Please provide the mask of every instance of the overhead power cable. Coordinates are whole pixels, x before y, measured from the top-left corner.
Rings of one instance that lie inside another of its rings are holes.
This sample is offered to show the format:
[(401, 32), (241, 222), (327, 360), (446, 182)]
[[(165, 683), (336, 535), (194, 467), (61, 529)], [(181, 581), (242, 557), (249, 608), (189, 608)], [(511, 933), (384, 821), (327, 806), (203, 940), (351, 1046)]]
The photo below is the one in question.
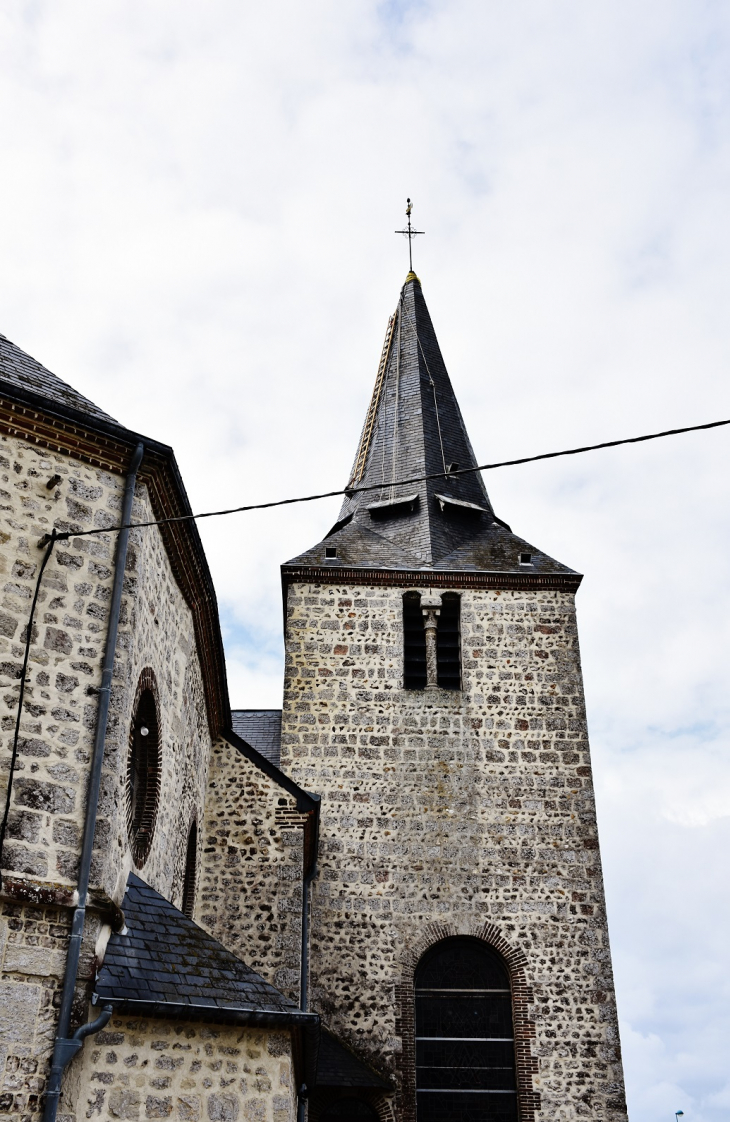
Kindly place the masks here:
[[(114, 532), (127, 528), (134, 529), (197, 520), (314, 501), (344, 495), (351, 496), (390, 487), (400, 487), (437, 479), (451, 478), (482, 471), (487, 471), (642, 442), (730, 425), (730, 419), (727, 419), (590, 445), (469, 467), (417, 476), (404, 479), (336, 490), (261, 503), (243, 505), (233, 508), (174, 516), (143, 522), (139, 522), (88, 530), (59, 532), (55, 534), (57, 540)], [(48, 537), (39, 544), (46, 545)]]

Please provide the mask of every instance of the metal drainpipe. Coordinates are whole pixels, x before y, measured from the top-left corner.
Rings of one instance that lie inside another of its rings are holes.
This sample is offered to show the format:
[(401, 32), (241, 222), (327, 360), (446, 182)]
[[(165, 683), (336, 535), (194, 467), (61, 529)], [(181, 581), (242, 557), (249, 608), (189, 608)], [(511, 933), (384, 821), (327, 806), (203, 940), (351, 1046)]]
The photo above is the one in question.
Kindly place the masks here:
[[(113, 586), (102, 673), (96, 731), (88, 789), (76, 905), (73, 915), (61, 999), (59, 1018), (51, 1067), (46, 1092), (43, 1122), (55, 1122), (63, 1073), (71, 1059), (81, 1047), (85, 1036), (100, 1030), (109, 1020), (112, 1010), (108, 1005), (95, 1021), (83, 1026), (70, 1038), (69, 1031), (83, 935), (106, 735), (129, 533), (129, 529), (121, 529), (118, 535)], [(122, 527), (130, 522), (137, 474), (144, 452), (144, 446), (141, 442), (135, 450), (125, 484), (121, 519)]]
[[(316, 860), (310, 872), (304, 875), (302, 889), (302, 934), (301, 957), (300, 994), (300, 1007), (303, 1012), (307, 1012), (309, 1001), (308, 995), (309, 973), (309, 917), (310, 889), (311, 883), (317, 872)], [(306, 1101), (308, 1097), (308, 1089), (304, 1082), (298, 1091), (297, 1122), (305, 1122), (306, 1116)]]

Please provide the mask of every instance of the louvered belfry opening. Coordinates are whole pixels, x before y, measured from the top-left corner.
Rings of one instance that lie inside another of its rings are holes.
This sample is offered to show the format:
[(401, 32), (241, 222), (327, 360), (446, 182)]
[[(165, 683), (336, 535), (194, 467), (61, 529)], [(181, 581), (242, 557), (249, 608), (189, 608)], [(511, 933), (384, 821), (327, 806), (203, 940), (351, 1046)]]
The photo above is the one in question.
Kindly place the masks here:
[(404, 689), (421, 690), (427, 686), (426, 647), (424, 625), (420, 594), (416, 592), (406, 592), (403, 597), (404, 678)]
[(156, 681), (152, 669), (146, 668), (142, 673), (139, 680), (130, 735), (127, 765), (127, 823), (129, 840), (135, 865), (140, 868), (144, 865), (150, 852), (158, 811), (161, 775), (160, 742)]
[(194, 919), (197, 863), (197, 843), (198, 839), (197, 822), (193, 820), (188, 835), (183, 888), (182, 913), (190, 919)]
[(439, 687), (458, 691), (461, 687), (460, 617), (460, 595), (453, 593), (444, 593), (438, 621), (437, 640), (438, 682)]
[(415, 981), (417, 1122), (517, 1122), (517, 1105), (511, 992), (508, 972), (500, 957), (484, 943), (473, 938), (455, 937), (444, 941), (426, 953), (417, 970)]
[[(444, 689), (461, 690), (460, 596), (455, 593), (444, 593), (441, 598), (436, 635), (438, 686)], [(427, 663), (424, 621), (420, 594), (416, 592), (406, 592), (403, 597), (404, 681), (404, 688), (412, 690), (424, 690), (427, 685)]]

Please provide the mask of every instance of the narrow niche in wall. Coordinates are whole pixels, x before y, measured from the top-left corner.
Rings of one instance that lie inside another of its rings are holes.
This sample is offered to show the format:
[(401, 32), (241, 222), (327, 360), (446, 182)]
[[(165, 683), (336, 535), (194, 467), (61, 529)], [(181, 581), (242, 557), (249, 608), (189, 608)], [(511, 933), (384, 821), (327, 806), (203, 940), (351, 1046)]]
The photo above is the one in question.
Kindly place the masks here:
[(182, 913), (190, 919), (194, 919), (197, 863), (197, 842), (198, 838), (197, 823), (194, 819), (191, 825), (188, 835), (183, 888)]
[(127, 762), (126, 791), (128, 837), (135, 865), (140, 868), (144, 865), (150, 853), (158, 812), (161, 779), (160, 738), (156, 683), (154, 672), (149, 668), (145, 668), (140, 676), (136, 696), (131, 727)]

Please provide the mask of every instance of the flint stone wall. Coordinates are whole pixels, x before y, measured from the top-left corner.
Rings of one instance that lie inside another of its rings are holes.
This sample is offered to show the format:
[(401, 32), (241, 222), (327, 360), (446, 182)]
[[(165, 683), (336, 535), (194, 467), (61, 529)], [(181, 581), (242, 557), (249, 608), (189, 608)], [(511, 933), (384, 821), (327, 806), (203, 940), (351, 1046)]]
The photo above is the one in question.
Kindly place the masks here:
[(623, 1084), (573, 595), (555, 591), (461, 590), (463, 691), (407, 691), (402, 688), (402, 589), (295, 584), (288, 591), (282, 768), (304, 787), (322, 794), (319, 875), (314, 883), (311, 970), (313, 1008), (380, 1071), (389, 1071), (399, 1086), (397, 1117), (413, 1118), (413, 970), (427, 946), (452, 933), (486, 935), (522, 963), (514, 1003), (522, 1003), (519, 1051), (522, 1117), (551, 1117), (626, 1122)]
[(105, 1030), (89, 1040), (66, 1074), (58, 1116), (59, 1122), (80, 1122), (89, 1118), (114, 1122), (139, 1122), (169, 1118), (173, 1122), (293, 1122), (295, 1113), (291, 1042), (288, 1032), (205, 1024), (114, 1016)]
[[(43, 576), (31, 650), (4, 865), (7, 871), (74, 885), (76, 880), (85, 805), (84, 794), (97, 717), (98, 694), (112, 585), (116, 534), (101, 534), (57, 544)], [(131, 864), (126, 831), (125, 806), (126, 761), (133, 702), (140, 671), (151, 666), (159, 687), (162, 758), (161, 800), (152, 851), (141, 873), (158, 891), (180, 904), (188, 827), (194, 816), (201, 818), (211, 744), (191, 613), (174, 578), (158, 528), (150, 527), (130, 534), (102, 787), (92, 882), (120, 900)], [(0, 441), (0, 644), (0, 761), (6, 785), (16, 716), (25, 630), (42, 553), (37, 542), (51, 530), (85, 530), (118, 524), (125, 478), (5, 436)], [(132, 518), (143, 521), (154, 517), (145, 486), (138, 484)], [(55, 475), (61, 480), (50, 492), (45, 485)]]
[(299, 997), (300, 968), (303, 829), (289, 823), (293, 815), (297, 819), (296, 800), (259, 769), (236, 748), (222, 740), (215, 744), (211, 758), (203, 833), (199, 889), (195, 914), (196, 921), (273, 985), (297, 1002)]
[[(0, 1107), (29, 1120), (38, 1112), (58, 1014), (53, 1004), (65, 964), (67, 909), (43, 908), (44, 897), (76, 887), (88, 772), (97, 718), (98, 696), (113, 577), (115, 534), (99, 535), (58, 543), (43, 574), (33, 634), (3, 867), (6, 875), (39, 881), (36, 906), (6, 903), (0, 1003), (9, 1013), (0, 1023), (0, 1073), (6, 1080)], [(142, 668), (152, 667), (158, 684), (162, 754), (160, 809), (150, 856), (140, 874), (165, 896), (180, 906), (188, 831), (193, 816), (202, 821), (210, 740), (191, 614), (176, 583), (157, 527), (130, 534), (91, 883), (120, 903), (132, 861), (127, 840), (125, 794), (128, 737), (137, 682)], [(82, 530), (119, 524), (124, 478), (8, 436), (0, 437), (0, 797), (4, 803), (17, 710), (26, 626), (43, 552), (36, 543), (51, 530)], [(99, 918), (88, 913), (77, 1003), (78, 1018), (86, 1014), (84, 990), (93, 973), (95, 948), (100, 931)], [(153, 517), (145, 486), (138, 485), (132, 517), (143, 521)], [(49, 491), (45, 484), (56, 475), (61, 480)]]

